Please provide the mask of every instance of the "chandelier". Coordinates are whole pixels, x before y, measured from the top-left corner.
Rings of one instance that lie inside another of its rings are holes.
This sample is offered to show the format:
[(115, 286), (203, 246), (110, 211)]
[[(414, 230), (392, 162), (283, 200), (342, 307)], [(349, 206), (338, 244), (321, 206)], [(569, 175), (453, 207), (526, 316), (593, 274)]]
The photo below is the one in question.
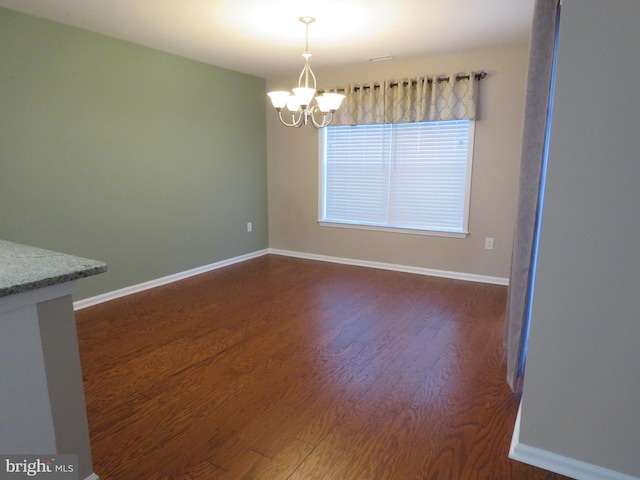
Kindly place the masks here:
[[(311, 123), (314, 127), (319, 128), (327, 126), (332, 122), (334, 114), (344, 99), (344, 95), (335, 93), (326, 93), (316, 97), (316, 78), (309, 64), (309, 60), (312, 55), (309, 51), (308, 33), (310, 24), (316, 20), (312, 17), (306, 16), (298, 20), (306, 25), (306, 42), (305, 51), (302, 55), (306, 60), (298, 81), (298, 87), (293, 89), (293, 94), (287, 91), (274, 91), (267, 93), (277, 111), (280, 121), (288, 127), (298, 127)], [(291, 116), (291, 122), (287, 122), (283, 117), (283, 112), (285, 105)], [(311, 104), (315, 97), (316, 104), (311, 107)], [(312, 86), (308, 83), (312, 80)]]

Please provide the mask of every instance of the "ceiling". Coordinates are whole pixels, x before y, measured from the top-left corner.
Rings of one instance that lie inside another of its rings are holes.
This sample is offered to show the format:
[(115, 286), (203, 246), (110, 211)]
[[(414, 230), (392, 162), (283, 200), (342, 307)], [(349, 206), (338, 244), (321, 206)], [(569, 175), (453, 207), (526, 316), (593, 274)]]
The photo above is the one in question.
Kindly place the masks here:
[(369, 58), (390, 55), (397, 59), (444, 54), (458, 51), (528, 43), (534, 0), (0, 0), (1, 6), (136, 43), (203, 62), (266, 78), (292, 74), (301, 69), (304, 60), (300, 57), (305, 45), (305, 26), (297, 20), (302, 16), (312, 16), (317, 19), (309, 28), (309, 47), (313, 55), (312, 64), (316, 69), (367, 63)]

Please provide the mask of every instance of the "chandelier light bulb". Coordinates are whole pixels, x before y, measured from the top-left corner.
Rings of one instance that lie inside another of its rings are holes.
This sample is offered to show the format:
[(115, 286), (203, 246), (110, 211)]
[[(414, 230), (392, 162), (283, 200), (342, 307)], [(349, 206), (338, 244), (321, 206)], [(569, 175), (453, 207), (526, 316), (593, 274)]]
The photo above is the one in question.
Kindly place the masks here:
[(298, 112), (298, 109), (299, 111), (301, 105), (300, 98), (295, 95), (289, 95), (286, 100), (286, 105), (288, 110), (293, 113)]
[(291, 95), (286, 91), (273, 91), (268, 93), (273, 105), (276, 109), (280, 109), (284, 108), (287, 102), (287, 98)]

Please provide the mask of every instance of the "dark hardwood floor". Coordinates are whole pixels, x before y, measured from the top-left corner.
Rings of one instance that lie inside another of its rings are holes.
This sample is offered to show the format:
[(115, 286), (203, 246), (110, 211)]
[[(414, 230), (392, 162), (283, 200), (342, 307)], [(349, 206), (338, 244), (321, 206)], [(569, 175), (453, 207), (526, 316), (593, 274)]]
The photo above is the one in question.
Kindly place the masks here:
[(506, 458), (519, 402), (505, 383), (505, 357), (501, 346), (506, 287), (466, 282), (269, 255), (76, 312), (95, 471), (104, 480), (230, 479), (301, 480), (431, 479), (556, 480), (565, 478)]

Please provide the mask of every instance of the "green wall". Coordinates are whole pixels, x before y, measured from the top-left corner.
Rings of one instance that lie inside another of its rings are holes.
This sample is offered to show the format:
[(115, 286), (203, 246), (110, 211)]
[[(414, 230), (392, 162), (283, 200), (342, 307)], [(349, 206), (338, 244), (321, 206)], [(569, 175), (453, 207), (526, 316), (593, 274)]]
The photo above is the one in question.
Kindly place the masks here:
[[(109, 267), (108, 273), (79, 281), (75, 300), (85, 298), (266, 248), (268, 244), (265, 103), (265, 81), (259, 78), (196, 62), (133, 44), (0, 8), (0, 238), (105, 261)], [(253, 222), (253, 233), (246, 233), (248, 221)]]

